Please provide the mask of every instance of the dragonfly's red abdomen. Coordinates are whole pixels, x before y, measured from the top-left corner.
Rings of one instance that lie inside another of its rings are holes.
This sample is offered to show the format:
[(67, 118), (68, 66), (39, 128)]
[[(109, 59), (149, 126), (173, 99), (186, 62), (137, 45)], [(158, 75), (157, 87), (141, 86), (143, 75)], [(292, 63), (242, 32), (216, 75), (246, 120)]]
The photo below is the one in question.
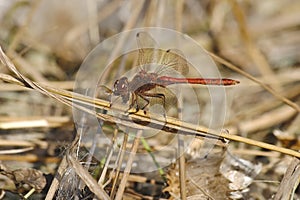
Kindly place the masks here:
[(157, 79), (158, 84), (164, 85), (165, 86), (173, 84), (182, 84), (187, 83), (192, 84), (211, 85), (218, 85), (225, 86), (234, 85), (239, 83), (239, 81), (231, 79), (225, 79), (211, 78), (207, 79), (203, 78), (180, 78), (164, 76), (162, 76), (158, 78)]

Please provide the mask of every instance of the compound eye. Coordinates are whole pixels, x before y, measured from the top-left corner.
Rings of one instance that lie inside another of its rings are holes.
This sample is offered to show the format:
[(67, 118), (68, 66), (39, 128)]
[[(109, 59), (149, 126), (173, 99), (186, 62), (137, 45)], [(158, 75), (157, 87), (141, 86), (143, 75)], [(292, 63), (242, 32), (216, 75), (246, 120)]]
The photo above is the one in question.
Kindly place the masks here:
[(128, 93), (128, 81), (126, 77), (122, 77), (121, 79), (115, 81), (114, 86), (114, 90), (113, 88), (114, 95), (123, 95), (127, 93)]
[(119, 84), (119, 80), (116, 80), (114, 84), (114, 88), (115, 87)]
[(114, 86), (113, 91), (114, 95), (120, 95), (119, 88), (119, 82), (121, 81), (117, 80), (116, 80), (114, 84)]

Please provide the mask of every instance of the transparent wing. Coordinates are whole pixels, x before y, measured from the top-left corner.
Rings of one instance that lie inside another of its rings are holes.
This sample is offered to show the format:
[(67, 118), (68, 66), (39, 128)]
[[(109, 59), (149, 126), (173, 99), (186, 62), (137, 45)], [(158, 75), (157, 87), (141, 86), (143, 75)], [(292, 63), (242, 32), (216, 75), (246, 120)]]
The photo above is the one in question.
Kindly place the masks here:
[(158, 57), (156, 49), (158, 48), (158, 44), (157, 43), (151, 35), (146, 32), (140, 32), (136, 35), (138, 50), (139, 51), (138, 58), (138, 66), (143, 67), (147, 64), (156, 63), (158, 59)]
[(158, 48), (158, 44), (155, 40), (149, 33), (145, 32), (139, 32), (139, 34), (138, 32), (136, 36), (137, 38), (137, 44), (139, 49), (148, 48)]
[(186, 60), (184, 55), (183, 52), (177, 49), (169, 49), (162, 54), (160, 58), (161, 59), (159, 62), (160, 64), (156, 71), (156, 73), (163, 75), (174, 75), (174, 71), (179, 74), (184, 75), (188, 74), (189, 70), (189, 66), (187, 60)]
[(136, 38), (137, 36), (137, 44), (139, 49), (138, 60), (138, 64), (142, 69), (146, 69), (146, 65), (153, 64), (155, 65), (155, 72), (161, 75), (170, 75), (174, 74), (174, 70), (182, 75), (186, 75), (188, 73), (189, 69), (188, 63), (183, 54), (180, 50), (176, 49), (163, 50), (158, 48), (158, 44), (150, 34), (146, 32), (138, 32)]

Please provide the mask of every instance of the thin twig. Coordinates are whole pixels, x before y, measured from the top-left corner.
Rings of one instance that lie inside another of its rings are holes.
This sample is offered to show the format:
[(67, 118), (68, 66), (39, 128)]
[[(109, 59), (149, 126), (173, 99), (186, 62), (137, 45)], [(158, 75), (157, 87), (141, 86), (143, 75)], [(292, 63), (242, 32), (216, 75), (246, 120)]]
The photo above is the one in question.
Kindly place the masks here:
[(115, 199), (117, 200), (121, 200), (125, 189), (126, 183), (130, 173), (134, 157), (135, 157), (139, 144), (140, 138), (142, 135), (142, 130), (138, 130), (136, 134), (135, 138), (133, 142), (129, 157), (125, 167), (123, 176), (121, 181), (117, 192), (116, 195)]
[(119, 181), (119, 177), (120, 171), (122, 164), (125, 152), (126, 152), (126, 147), (128, 139), (128, 134), (124, 134), (123, 142), (121, 147), (121, 151), (120, 149), (117, 161), (116, 174), (114, 178), (114, 181), (112, 186), (111, 195), (110, 194), (111, 199), (114, 199), (117, 187)]

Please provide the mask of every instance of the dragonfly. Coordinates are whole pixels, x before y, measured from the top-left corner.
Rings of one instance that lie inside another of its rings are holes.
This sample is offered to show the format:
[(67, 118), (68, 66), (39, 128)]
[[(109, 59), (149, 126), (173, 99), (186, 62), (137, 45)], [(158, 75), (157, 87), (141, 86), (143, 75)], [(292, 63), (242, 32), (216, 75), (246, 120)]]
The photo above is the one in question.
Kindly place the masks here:
[[(145, 109), (150, 103), (150, 99), (158, 99), (165, 108), (167, 103), (174, 104), (166, 101), (169, 99), (167, 97), (172, 93), (167, 87), (171, 85), (182, 84), (196, 84), (203, 85), (230, 86), (239, 84), (238, 80), (226, 78), (186, 78), (185, 76), (188, 72), (190, 67), (182, 52), (177, 49), (171, 49), (165, 50), (157, 48), (157, 43), (148, 32), (140, 32), (136, 34), (136, 38), (138, 49), (137, 65), (139, 68), (138, 72), (130, 79), (126, 76), (124, 76), (114, 82), (113, 88), (112, 92), (114, 96), (121, 97), (123, 103), (127, 104), (130, 100), (128, 111), (133, 108), (135, 108), (135, 112)], [(146, 67), (150, 65), (155, 65), (156, 69), (152, 72), (148, 71)], [(140, 103), (140, 99), (145, 102), (142, 104)]]

